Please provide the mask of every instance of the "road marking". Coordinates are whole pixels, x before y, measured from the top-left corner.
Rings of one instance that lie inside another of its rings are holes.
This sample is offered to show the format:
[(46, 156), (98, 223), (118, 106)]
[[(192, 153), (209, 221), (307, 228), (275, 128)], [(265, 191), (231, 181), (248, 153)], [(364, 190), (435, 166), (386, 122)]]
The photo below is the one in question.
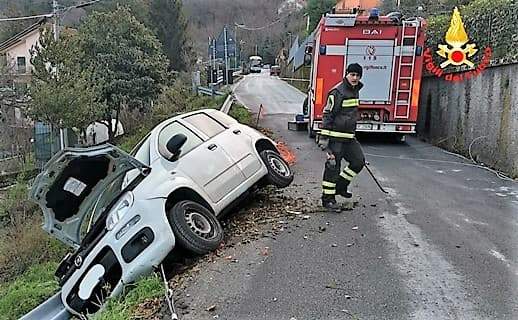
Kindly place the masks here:
[(468, 320), (480, 318), (463, 285), (466, 281), (442, 255), (436, 247), (428, 242), (419, 227), (407, 221), (407, 216), (415, 213), (409, 209), (401, 202), (397, 202), (396, 198), (401, 198), (394, 189), (388, 188), (390, 193), (396, 200), (393, 204), (396, 208), (397, 215), (385, 213), (385, 219), (378, 222), (386, 238), (393, 247), (389, 252), (390, 262), (397, 267), (402, 276), (409, 297), (413, 298), (412, 304), (415, 308), (409, 319), (421, 320), (464, 319)]
[(499, 252), (495, 250), (491, 249), (490, 251), (489, 249), (490, 254), (507, 264), (509, 267), (509, 262), (505, 256)]

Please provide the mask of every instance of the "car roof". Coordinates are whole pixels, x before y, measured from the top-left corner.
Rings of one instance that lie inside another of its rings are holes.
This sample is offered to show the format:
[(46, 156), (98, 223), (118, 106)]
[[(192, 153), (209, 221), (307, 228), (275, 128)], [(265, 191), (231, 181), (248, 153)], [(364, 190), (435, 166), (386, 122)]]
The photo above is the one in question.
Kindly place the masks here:
[(154, 127), (151, 131), (160, 130), (165, 126), (175, 121), (177, 121), (185, 118), (195, 114), (202, 113), (210, 114), (213, 113), (220, 112), (219, 110), (213, 109), (199, 109), (201, 110), (197, 110), (186, 113), (181, 114), (165, 120), (160, 123)]

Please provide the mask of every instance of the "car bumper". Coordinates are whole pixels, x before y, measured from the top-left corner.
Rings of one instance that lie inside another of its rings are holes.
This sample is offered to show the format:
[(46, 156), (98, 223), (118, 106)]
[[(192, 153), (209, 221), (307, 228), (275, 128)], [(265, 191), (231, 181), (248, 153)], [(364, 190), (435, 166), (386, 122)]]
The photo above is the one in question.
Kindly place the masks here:
[[(147, 200), (135, 200), (131, 210), (122, 220), (97, 243), (95, 247), (84, 259), (81, 265), (63, 285), (62, 290), (62, 299), (64, 304), (69, 311), (77, 315), (85, 310), (77, 310), (78, 289), (94, 266), (102, 264), (105, 269), (120, 270), (120, 275), (116, 272), (112, 275), (107, 274), (108, 277), (116, 277), (109, 281), (111, 289), (107, 296), (115, 296), (121, 293), (125, 285), (133, 282), (141, 276), (151, 272), (154, 268), (158, 266), (174, 247), (175, 239), (165, 212), (165, 198)], [(127, 252), (128, 244), (141, 234), (143, 230), (152, 231), (152, 237), (147, 237), (148, 245), (140, 252), (133, 252), (131, 261), (129, 261)], [(121, 235), (121, 230), (136, 214), (140, 215), (140, 220), (126, 230), (125, 234)]]

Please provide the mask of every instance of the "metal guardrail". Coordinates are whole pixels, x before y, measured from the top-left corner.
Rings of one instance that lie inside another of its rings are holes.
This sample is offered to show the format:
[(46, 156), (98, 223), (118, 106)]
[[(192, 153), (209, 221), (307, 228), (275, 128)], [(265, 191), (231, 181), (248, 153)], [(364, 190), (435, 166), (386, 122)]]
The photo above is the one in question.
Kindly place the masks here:
[(221, 108), (220, 111), (226, 113), (224, 114), (228, 114), (230, 111), (232, 105), (235, 99), (233, 95), (234, 94), (229, 94), (226, 99)]
[(225, 94), (226, 93), (220, 92), (222, 91), (215, 90), (208, 88), (199, 86), (197, 89), (198, 89), (198, 92), (207, 95), (217, 95), (221, 96)]
[(18, 320), (69, 320), (72, 316), (66, 309), (62, 302), (61, 297), (61, 290), (59, 292), (30, 312)]

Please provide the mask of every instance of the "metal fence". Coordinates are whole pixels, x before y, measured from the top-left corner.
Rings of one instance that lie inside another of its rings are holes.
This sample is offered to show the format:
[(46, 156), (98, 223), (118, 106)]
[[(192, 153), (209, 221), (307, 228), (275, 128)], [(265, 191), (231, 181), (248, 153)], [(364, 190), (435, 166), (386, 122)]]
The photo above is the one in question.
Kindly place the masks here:
[(60, 139), (59, 130), (53, 130), (51, 126), (40, 122), (36, 122), (34, 129), (34, 149), (36, 164), (37, 168), (42, 168), (49, 159), (56, 153), (60, 150)]

